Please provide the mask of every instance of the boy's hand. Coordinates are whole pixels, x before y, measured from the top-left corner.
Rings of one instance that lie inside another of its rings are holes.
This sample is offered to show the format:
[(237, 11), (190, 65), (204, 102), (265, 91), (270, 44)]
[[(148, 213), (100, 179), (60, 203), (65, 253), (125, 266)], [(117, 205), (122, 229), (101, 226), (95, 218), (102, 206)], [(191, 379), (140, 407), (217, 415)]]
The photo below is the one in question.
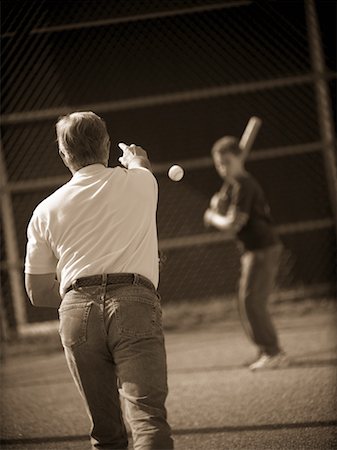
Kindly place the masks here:
[(212, 214), (213, 214), (211, 209), (209, 207), (205, 212), (203, 217), (204, 225), (206, 228), (210, 228), (212, 225)]
[(215, 193), (212, 197), (210, 201), (210, 209), (215, 210), (218, 208), (219, 202), (220, 200), (219, 193)]

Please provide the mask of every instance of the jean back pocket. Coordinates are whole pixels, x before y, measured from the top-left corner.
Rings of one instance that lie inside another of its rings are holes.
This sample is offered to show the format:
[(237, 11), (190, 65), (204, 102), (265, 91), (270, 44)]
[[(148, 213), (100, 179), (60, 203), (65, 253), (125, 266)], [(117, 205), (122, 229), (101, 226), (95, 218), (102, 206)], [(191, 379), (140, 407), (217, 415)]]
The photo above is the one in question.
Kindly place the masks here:
[(87, 326), (90, 312), (93, 302), (86, 302), (86, 303), (66, 305), (59, 309), (59, 317), (60, 321), (59, 328), (59, 332), (63, 347), (75, 347), (87, 341)]
[(157, 317), (158, 315), (156, 306), (153, 301), (145, 298), (139, 298), (125, 297), (120, 299), (116, 313), (117, 326), (121, 335), (132, 337), (145, 337), (154, 335), (156, 325), (158, 320)]

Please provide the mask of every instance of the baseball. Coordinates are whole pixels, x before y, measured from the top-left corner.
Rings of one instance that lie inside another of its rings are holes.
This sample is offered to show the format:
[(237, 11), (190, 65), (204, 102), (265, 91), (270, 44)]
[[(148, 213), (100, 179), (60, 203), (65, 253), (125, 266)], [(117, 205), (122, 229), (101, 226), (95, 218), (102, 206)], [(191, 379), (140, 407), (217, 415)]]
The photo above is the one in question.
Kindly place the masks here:
[(169, 178), (173, 181), (179, 181), (183, 178), (184, 174), (184, 170), (181, 166), (177, 165), (172, 165), (174, 166), (171, 166), (168, 172), (168, 174)]

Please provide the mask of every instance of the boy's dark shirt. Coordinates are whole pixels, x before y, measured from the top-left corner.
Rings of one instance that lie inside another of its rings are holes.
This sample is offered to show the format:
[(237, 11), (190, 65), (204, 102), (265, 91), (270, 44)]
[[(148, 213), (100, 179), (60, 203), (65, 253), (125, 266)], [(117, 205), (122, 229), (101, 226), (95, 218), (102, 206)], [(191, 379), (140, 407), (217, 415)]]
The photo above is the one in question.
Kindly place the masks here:
[(256, 250), (261, 249), (278, 244), (280, 240), (276, 231), (274, 228), (269, 206), (267, 202), (263, 191), (261, 187), (254, 177), (247, 173), (245, 173), (236, 178), (236, 184), (232, 185), (225, 182), (219, 193), (219, 200), (217, 208), (217, 212), (222, 215), (226, 215), (232, 211), (236, 211), (248, 214), (248, 220), (237, 234), (237, 238), (243, 245), (245, 250)]

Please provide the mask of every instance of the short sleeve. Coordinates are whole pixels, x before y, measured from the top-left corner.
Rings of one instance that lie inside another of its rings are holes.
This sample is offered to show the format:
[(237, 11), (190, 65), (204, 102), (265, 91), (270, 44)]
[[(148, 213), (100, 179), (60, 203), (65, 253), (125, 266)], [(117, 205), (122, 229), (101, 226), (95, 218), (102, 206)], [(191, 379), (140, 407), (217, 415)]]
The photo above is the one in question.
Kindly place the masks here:
[(235, 184), (233, 190), (232, 202), (231, 207), (235, 209), (239, 213), (250, 214), (252, 208), (254, 196), (254, 190), (255, 192), (254, 186), (249, 179), (245, 179)]
[(46, 237), (46, 227), (40, 219), (37, 214), (33, 214), (27, 229), (27, 236), (28, 240), (26, 249), (25, 268), (25, 273), (32, 274), (43, 274), (56, 272), (57, 260)]
[(152, 197), (157, 204), (158, 196), (158, 183), (155, 177), (149, 169), (143, 168), (134, 168), (128, 170), (128, 175), (132, 178), (134, 185), (138, 192), (142, 192), (147, 197)]

